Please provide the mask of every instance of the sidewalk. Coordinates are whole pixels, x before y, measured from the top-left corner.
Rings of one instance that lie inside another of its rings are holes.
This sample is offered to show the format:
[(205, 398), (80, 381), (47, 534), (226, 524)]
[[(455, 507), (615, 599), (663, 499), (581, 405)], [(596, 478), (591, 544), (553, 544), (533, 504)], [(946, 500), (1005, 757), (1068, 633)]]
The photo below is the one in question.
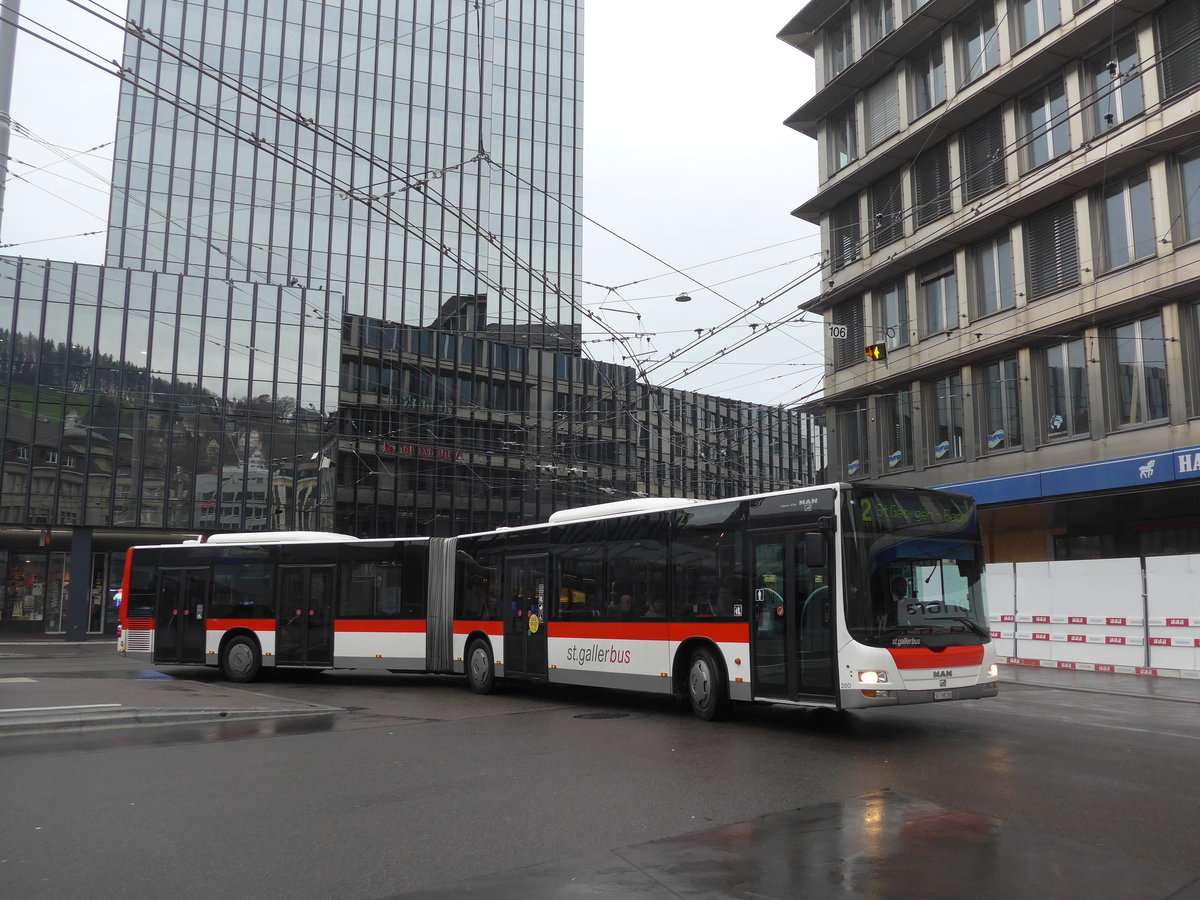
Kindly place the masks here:
[(1062, 669), (1046, 666), (1000, 665), (1001, 693), (1005, 684), (1022, 685), (1151, 699), (1196, 703), (1200, 703), (1200, 679), (1106, 673), (1078, 670)]

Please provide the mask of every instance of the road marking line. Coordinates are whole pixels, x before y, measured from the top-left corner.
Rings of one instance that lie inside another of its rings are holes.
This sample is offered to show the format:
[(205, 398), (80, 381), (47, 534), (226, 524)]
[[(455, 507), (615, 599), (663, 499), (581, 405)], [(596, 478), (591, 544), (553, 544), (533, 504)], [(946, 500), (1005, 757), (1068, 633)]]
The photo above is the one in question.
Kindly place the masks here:
[(0, 678), (0, 683), (36, 683), (35, 679), (24, 677), (9, 677), (5, 678)]
[(43, 707), (27, 708), (0, 708), (0, 713), (23, 712), (52, 711), (61, 711), (108, 708), (119, 708), (123, 704), (115, 703), (109, 703), (105, 704), (97, 704), (66, 706)]

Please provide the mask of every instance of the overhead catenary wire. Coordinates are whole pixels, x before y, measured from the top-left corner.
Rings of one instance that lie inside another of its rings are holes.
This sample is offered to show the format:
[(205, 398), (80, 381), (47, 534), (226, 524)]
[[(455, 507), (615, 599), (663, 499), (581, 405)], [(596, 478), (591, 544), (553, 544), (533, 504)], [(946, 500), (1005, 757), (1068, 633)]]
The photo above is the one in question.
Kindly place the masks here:
[[(612, 332), (612, 340), (617, 341), (622, 341), (624, 340), (623, 336), (618, 333), (620, 332)], [(140, 38), (145, 38), (145, 34), (138, 34), (138, 30), (136, 24), (133, 27), (133, 32)], [(260, 149), (263, 149), (269, 152), (273, 150), (267, 146), (260, 146)], [(635, 368), (636, 366), (636, 355), (630, 352), (630, 359), (635, 360)], [(246, 138), (245, 134), (236, 134), (236, 136), (242, 139)], [(132, 73), (124, 73), (126, 78), (130, 77)], [(709, 334), (717, 330), (715, 329), (710, 330)], [(175, 106), (182, 106), (178, 103), (175, 103)], [(262, 144), (265, 143), (260, 141), (256, 143)], [(251, 136), (252, 139), (255, 136)], [(374, 199), (374, 196), (371, 197)]]

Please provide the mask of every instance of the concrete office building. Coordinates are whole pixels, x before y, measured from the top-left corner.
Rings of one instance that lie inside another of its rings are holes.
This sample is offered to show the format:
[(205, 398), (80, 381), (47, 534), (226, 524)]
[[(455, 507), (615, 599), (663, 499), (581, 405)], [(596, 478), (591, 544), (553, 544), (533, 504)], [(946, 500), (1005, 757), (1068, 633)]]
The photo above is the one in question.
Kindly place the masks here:
[[(779, 34), (815, 59), (817, 90), (787, 122), (819, 143), (820, 168), (818, 190), (794, 214), (821, 226), (825, 253), (820, 294), (807, 304), (829, 322), (825, 391), (832, 476), (956, 487), (980, 500), (992, 561), (1029, 561), (1200, 551), (1200, 143), (1200, 2), (1043, 0), (813, 0)], [(880, 344), (884, 360), (867, 359), (864, 349)]]
[(582, 359), (579, 281), (582, 1), (560, 0), (484, 3), (281, 0), (132, 0), (120, 98), (107, 256), (103, 266), (0, 257), (0, 563), (0, 630), (63, 632), (70, 638), (112, 630), (123, 554), (128, 546), (218, 531), (313, 528), (359, 535), (451, 534), (540, 520), (562, 507), (639, 495), (727, 496), (812, 481), (824, 447), (816, 424), (794, 412), (649, 386), (631, 369)]

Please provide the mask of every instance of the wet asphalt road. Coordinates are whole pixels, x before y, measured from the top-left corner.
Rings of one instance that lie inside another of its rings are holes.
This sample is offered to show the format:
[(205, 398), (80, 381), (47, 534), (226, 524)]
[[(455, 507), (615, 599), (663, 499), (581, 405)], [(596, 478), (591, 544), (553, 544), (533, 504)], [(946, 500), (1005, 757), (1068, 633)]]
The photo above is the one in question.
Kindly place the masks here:
[[(992, 700), (832, 716), (773, 709), (748, 709), (726, 723), (702, 724), (671, 702), (592, 691), (514, 688), (492, 697), (472, 696), (456, 679), (341, 674), (277, 678), (252, 687), (249, 703), (317, 704), (328, 709), (299, 717), (0, 735), (0, 896), (17, 898), (306, 897), (930, 897), (1200, 897), (1200, 704), (1011, 684)], [(0, 655), (0, 678), (18, 676), (52, 689), (56, 680), (85, 679), (119, 697), (145, 667), (108, 657), (54, 658)], [(208, 669), (166, 669), (172, 691), (201, 696), (231, 690)], [(12, 707), (24, 683), (0, 683), (0, 706)]]

